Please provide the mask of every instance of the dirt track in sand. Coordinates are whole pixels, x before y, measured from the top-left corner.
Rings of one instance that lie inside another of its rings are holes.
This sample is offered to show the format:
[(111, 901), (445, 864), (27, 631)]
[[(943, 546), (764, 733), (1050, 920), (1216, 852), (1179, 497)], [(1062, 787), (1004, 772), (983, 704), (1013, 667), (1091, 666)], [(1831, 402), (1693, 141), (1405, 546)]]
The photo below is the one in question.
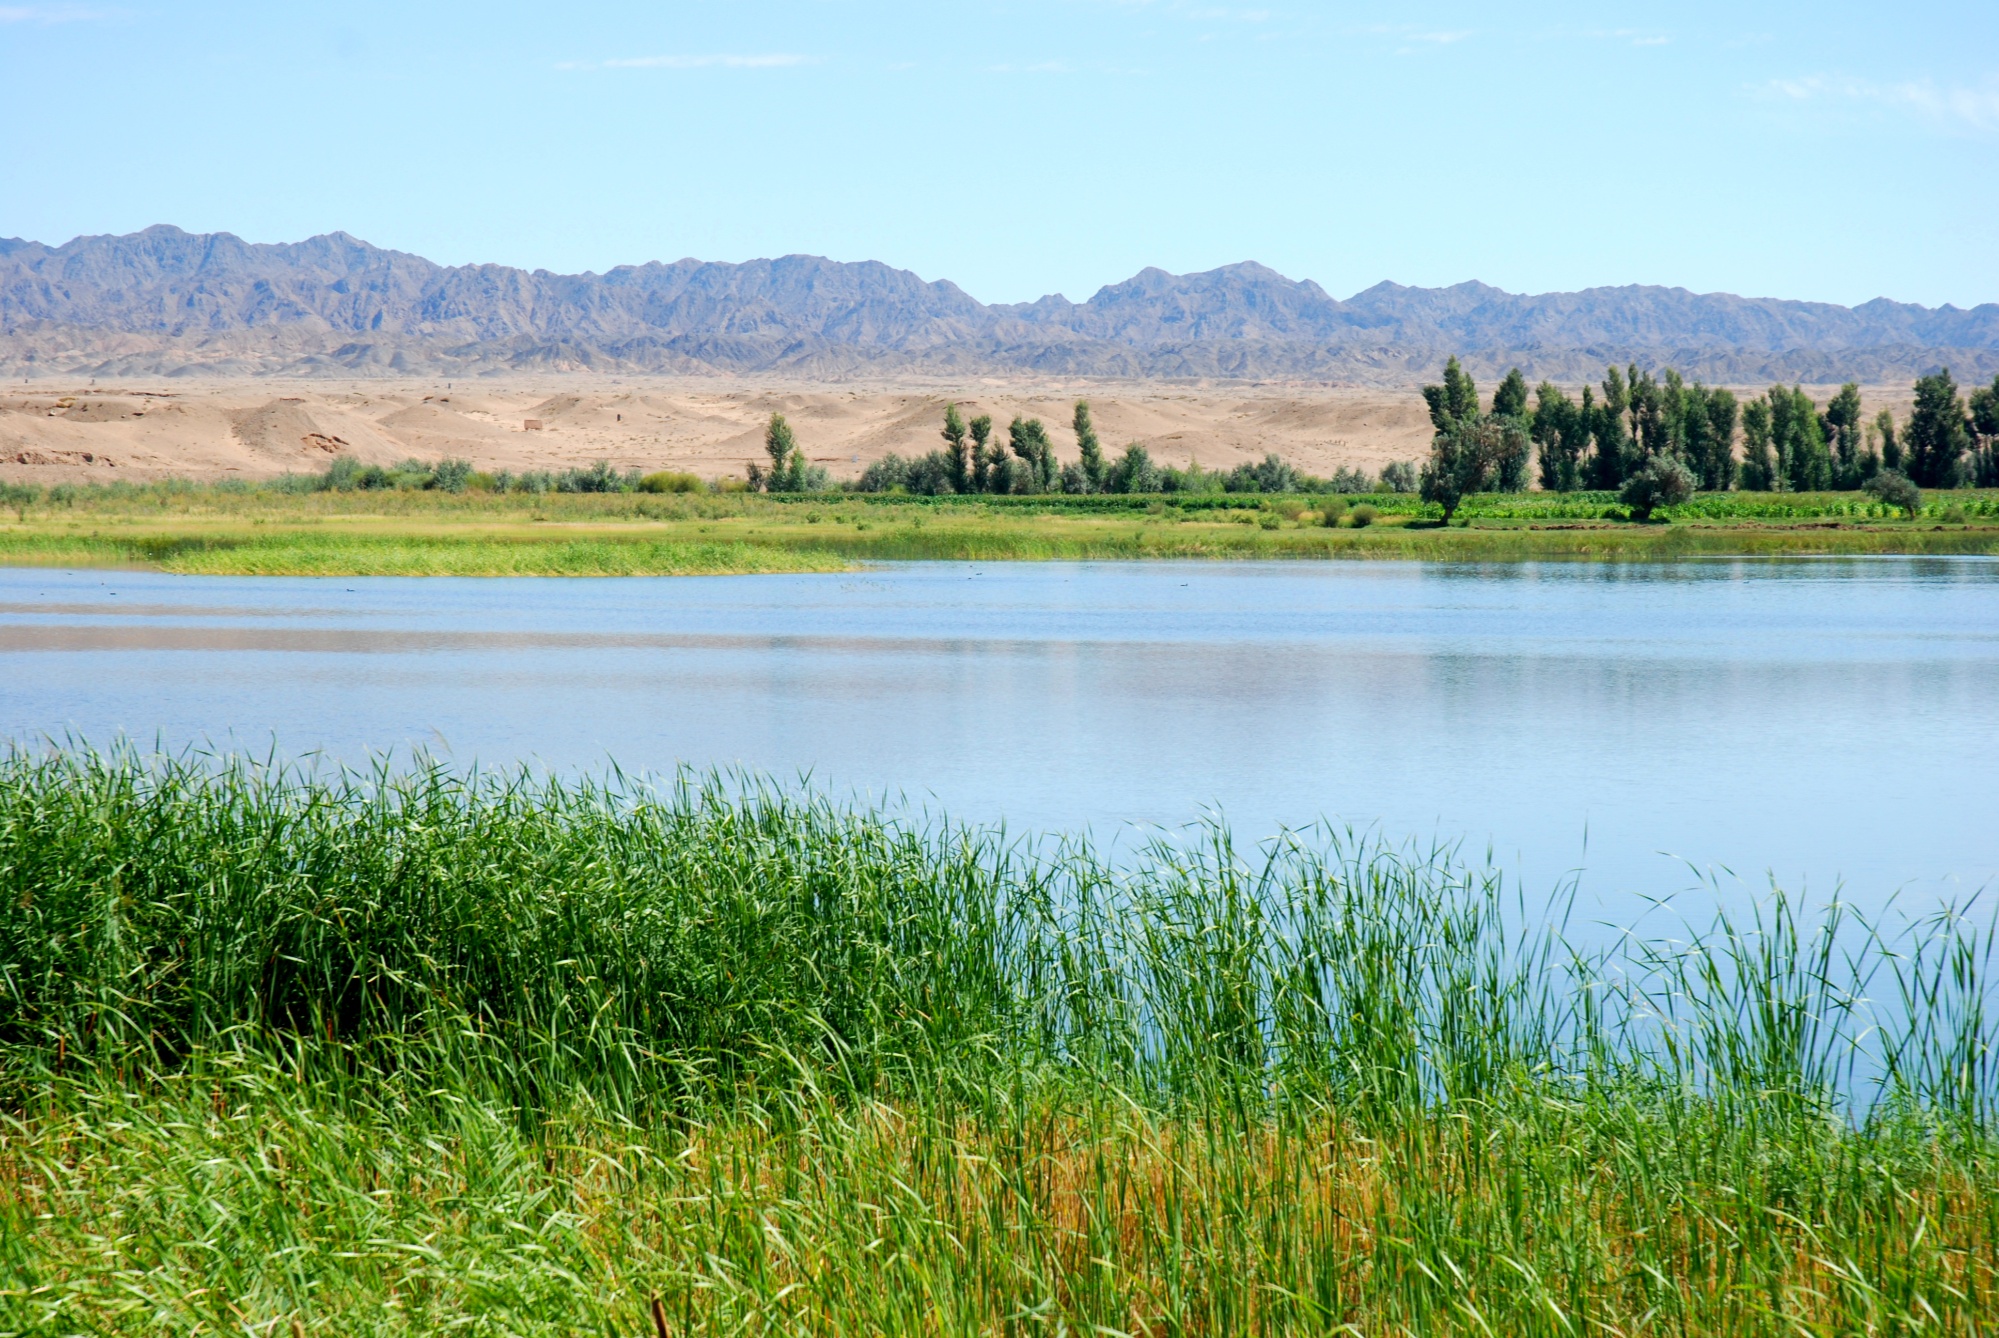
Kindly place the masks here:
[[(1225, 469), (1274, 451), (1308, 472), (1326, 476), (1342, 466), (1378, 471), (1387, 461), (1420, 459), (1431, 431), (1416, 390), (1268, 387), (1196, 388), (1139, 383), (1057, 386), (978, 382), (961, 387), (849, 387), (682, 380), (552, 378), (505, 383), (264, 381), (61, 385), (41, 382), (0, 388), (0, 478), (46, 483), (167, 477), (256, 479), (288, 472), (319, 472), (338, 453), (373, 463), (458, 456), (485, 470), (559, 469), (605, 461), (620, 469), (681, 469), (709, 478), (736, 475), (762, 457), (762, 430), (771, 412), (785, 413), (808, 457), (843, 479), (890, 452), (911, 456), (937, 448), (944, 405), (956, 401), (967, 419), (989, 413), (1001, 429), (1018, 413), (1048, 423), (1061, 458), (1074, 458), (1073, 403), (1087, 397), (1107, 453), (1138, 441), (1161, 463)], [(1895, 386), (1867, 392), (1868, 414), (1885, 404), (1905, 418), (1909, 391)]]

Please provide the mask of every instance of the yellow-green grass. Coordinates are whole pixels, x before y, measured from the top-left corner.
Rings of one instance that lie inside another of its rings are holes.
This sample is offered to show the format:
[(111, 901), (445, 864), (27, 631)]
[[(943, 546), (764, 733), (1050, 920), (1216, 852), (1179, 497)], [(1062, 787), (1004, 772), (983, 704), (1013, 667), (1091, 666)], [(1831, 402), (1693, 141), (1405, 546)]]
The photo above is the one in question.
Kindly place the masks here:
[(1198, 558), (1415, 558), (1436, 560), (1631, 559), (1742, 555), (1999, 553), (1999, 500), (1984, 494), (1946, 494), (1910, 521), (1852, 494), (1702, 497), (1668, 523), (1638, 525), (1606, 517), (1601, 502), (1535, 495), (1478, 499), (1460, 523), (1443, 528), (1412, 498), (1376, 498), (1381, 518), (1365, 528), (1322, 524), (1322, 498), (1040, 499), (771, 498), (733, 494), (688, 497), (227, 491), (210, 487), (86, 491), (0, 514), (0, 564), (133, 567), (202, 574), (391, 575), (662, 575), (833, 570), (868, 561)]
[(1046, 844), (742, 781), (598, 784), (429, 772), (342, 777), (59, 751), (0, 756), (0, 1334), (647, 1334), (654, 1297), (671, 1334), (1989, 1335), (1999, 1304), (1999, 1046), (1988, 921), (1946, 916), (1876, 924), (1776, 897), (1710, 923), (1570, 942), (1559, 898), (1540, 906), (1450, 856), (1314, 831), (1250, 851), (1217, 826), (1105, 860), (1080, 836)]

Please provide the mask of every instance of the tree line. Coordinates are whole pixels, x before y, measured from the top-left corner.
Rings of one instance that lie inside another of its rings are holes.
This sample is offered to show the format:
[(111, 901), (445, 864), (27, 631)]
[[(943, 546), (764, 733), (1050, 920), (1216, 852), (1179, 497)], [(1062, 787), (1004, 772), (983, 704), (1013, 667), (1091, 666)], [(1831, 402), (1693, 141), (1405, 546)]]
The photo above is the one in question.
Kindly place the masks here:
[[(1058, 461), (1050, 434), (1041, 420), (1017, 415), (1000, 435), (990, 414), (965, 420), (956, 403), (947, 405), (940, 434), (944, 446), (912, 459), (892, 453), (873, 463), (847, 488), (872, 493), (899, 491), (917, 495), (1149, 494), (1172, 493), (1358, 493), (1414, 491), (1417, 475), (1413, 463), (1391, 463), (1378, 478), (1358, 469), (1342, 468), (1328, 479), (1302, 473), (1275, 452), (1225, 471), (1204, 469), (1192, 459), (1184, 469), (1157, 464), (1143, 445), (1134, 442), (1114, 457), (1106, 455), (1086, 400), (1075, 402), (1071, 426), (1077, 443), (1077, 459)], [(824, 469), (808, 465), (783, 414), (772, 413), (764, 440), (772, 464), (749, 466), (750, 488), (779, 493), (827, 490), (832, 485)]]
[(1609, 368), (1599, 387), (1584, 386), (1579, 400), (1545, 380), (1531, 394), (1519, 369), (1510, 370), (1485, 408), (1472, 379), (1453, 356), (1439, 384), (1421, 388), (1435, 432), (1418, 490), (1450, 516), (1465, 497), (1477, 492), (1525, 490), (1531, 453), (1538, 484), (1544, 491), (1616, 490), (1640, 517), (1699, 490), (1816, 491), (1863, 489), (1889, 473), (1920, 487), (1999, 486), (1999, 379), (1963, 398), (1947, 368), (1917, 379), (1912, 412), (1900, 427), (1888, 408), (1866, 417), (1858, 383), (1847, 383), (1821, 408), (1800, 387), (1777, 385), (1741, 404), (1730, 390), (1687, 381), (1679, 372)]

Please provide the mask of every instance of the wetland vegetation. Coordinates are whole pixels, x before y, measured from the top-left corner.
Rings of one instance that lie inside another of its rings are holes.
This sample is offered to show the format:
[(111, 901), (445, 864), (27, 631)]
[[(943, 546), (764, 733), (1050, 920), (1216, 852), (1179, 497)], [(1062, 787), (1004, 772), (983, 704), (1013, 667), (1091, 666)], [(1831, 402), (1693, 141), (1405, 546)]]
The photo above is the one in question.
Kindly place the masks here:
[(736, 779), (561, 781), (424, 768), (343, 775), (55, 749), (0, 759), (0, 1331), (24, 1333), (932, 1333), (1986, 1333), (1999, 1302), (1999, 1116), (1989, 920), (1949, 911), (1874, 921), (1780, 897), (1692, 926), (1662, 912), (1627, 936), (1598, 932), (1441, 852), (1315, 830), (1247, 849), (1213, 826), (1110, 859), (1077, 838), (1032, 841)]
[(870, 561), (1182, 558), (1409, 558), (1495, 561), (1552, 558), (1655, 558), (1700, 555), (1852, 553), (1988, 553), (1999, 551), (1999, 491), (1964, 489), (1896, 497), (1867, 493), (1697, 493), (1676, 505), (1659, 505), (1644, 525), (1628, 520), (1634, 506), (1616, 493), (1474, 493), (1457, 502), (1451, 526), (1440, 524), (1441, 509), (1408, 492), (926, 497), (894, 494), (673, 491), (504, 493), (413, 488), (305, 490), (167, 482), (142, 486), (13, 488), (0, 512), (0, 563), (77, 567), (138, 567), (197, 574), (390, 575), (643, 575), (832, 570)]

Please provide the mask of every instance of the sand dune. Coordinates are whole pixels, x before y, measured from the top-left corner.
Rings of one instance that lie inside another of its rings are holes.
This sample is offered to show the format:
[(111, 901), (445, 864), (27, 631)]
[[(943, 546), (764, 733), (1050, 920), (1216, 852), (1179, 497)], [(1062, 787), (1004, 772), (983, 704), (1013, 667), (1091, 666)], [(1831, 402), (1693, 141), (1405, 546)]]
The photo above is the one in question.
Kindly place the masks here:
[[(1431, 431), (1415, 389), (1236, 387), (1213, 391), (1154, 383), (1016, 383), (980, 378), (961, 387), (746, 384), (722, 379), (589, 379), (586, 383), (482, 382), (472, 390), (440, 382), (157, 382), (0, 392), (0, 477), (49, 483), (90, 478), (254, 478), (321, 470), (339, 453), (371, 463), (458, 456), (486, 470), (560, 469), (605, 460), (618, 468), (687, 470), (708, 478), (741, 475), (747, 463), (762, 460), (762, 429), (772, 411), (786, 414), (809, 458), (848, 478), (891, 451), (907, 456), (937, 448), (944, 405), (956, 401), (967, 419), (989, 413), (1001, 429), (1017, 414), (1045, 421), (1063, 458), (1073, 458), (1072, 404), (1087, 397), (1107, 451), (1137, 441), (1163, 463), (1225, 469), (1274, 451), (1314, 474), (1421, 458)], [(1885, 404), (1906, 417), (1909, 391), (1899, 385), (1868, 390), (1868, 413)]]

